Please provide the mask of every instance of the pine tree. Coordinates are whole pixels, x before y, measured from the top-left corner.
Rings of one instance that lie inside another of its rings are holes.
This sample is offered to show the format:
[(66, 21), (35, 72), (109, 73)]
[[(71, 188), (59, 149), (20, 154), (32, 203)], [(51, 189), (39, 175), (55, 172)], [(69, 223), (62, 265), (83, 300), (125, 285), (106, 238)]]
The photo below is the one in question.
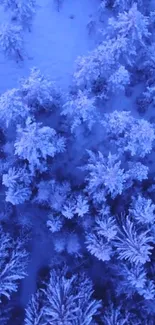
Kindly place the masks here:
[(44, 308), (43, 303), (44, 303), (41, 291), (39, 291), (33, 295), (32, 296), (30, 300), (26, 309), (25, 316), (25, 320), (24, 324), (27, 325), (46, 325), (47, 323), (45, 320)]
[(47, 126), (42, 126), (42, 123), (37, 123), (30, 118), (26, 119), (26, 125), (24, 128), (18, 124), (17, 129), (17, 139), (15, 143), (15, 154), (19, 156), (19, 158), (23, 159), (28, 161), (31, 171), (34, 172), (35, 169), (39, 169), (41, 172), (42, 165), (46, 160), (48, 156), (53, 157), (58, 153), (64, 152), (65, 148), (65, 139), (57, 135), (55, 130)]
[(66, 203), (67, 199), (71, 194), (71, 188), (69, 182), (65, 182), (60, 183), (55, 180), (52, 180), (48, 181), (41, 181), (38, 185), (38, 191), (37, 196), (35, 200), (38, 204), (49, 206), (54, 212), (52, 213), (56, 214), (61, 212), (62, 210), (63, 205)]
[(3, 183), (8, 189), (6, 192), (6, 202), (9, 202), (13, 204), (14, 205), (21, 204), (30, 199), (31, 193), (32, 193), (30, 185), (32, 180), (32, 178), (30, 174), (26, 169), (27, 168), (21, 168), (17, 169), (13, 167), (14, 168), (9, 168), (7, 174), (3, 174)]
[(32, 68), (29, 77), (26, 79), (21, 79), (20, 82), (20, 91), (25, 103), (29, 106), (33, 112), (37, 111), (41, 109), (48, 110), (52, 110), (54, 107), (59, 106), (61, 98), (60, 92), (56, 89), (56, 85), (47, 78), (42, 74), (41, 74), (40, 70), (36, 68)]
[(127, 179), (125, 172), (123, 168), (121, 168), (121, 161), (120, 161), (118, 156), (117, 155), (113, 155), (109, 153), (108, 157), (105, 158), (101, 152), (98, 152), (98, 154), (94, 154), (92, 151), (88, 150), (87, 151), (89, 155), (88, 163), (86, 166), (82, 167), (82, 169), (88, 172), (88, 177), (87, 175), (86, 180), (88, 184), (86, 188), (89, 194), (92, 195), (94, 200), (101, 203), (105, 201), (105, 195), (110, 194), (114, 199), (117, 195), (122, 193)]
[(7, 57), (12, 58), (17, 62), (19, 61), (23, 61), (24, 57), (23, 42), (22, 28), (20, 26), (12, 24), (5, 24), (1, 26), (0, 33), (0, 47), (2, 51)]
[(128, 12), (119, 13), (117, 19), (113, 18), (109, 18), (108, 25), (109, 33), (113, 36), (119, 35), (130, 40), (131, 44), (143, 45), (144, 47), (145, 43), (145, 40), (151, 35), (148, 29), (149, 22), (149, 18), (143, 15), (137, 8), (137, 4), (133, 3), (132, 7), (130, 8)]
[(95, 106), (95, 97), (89, 98), (87, 94), (79, 90), (77, 96), (77, 97), (71, 99), (64, 104), (63, 107), (62, 115), (68, 116), (70, 118), (71, 124), (71, 132), (74, 132), (77, 127), (81, 124), (84, 123), (89, 126), (87, 127), (90, 131), (93, 125), (99, 118), (99, 112), (98, 114), (97, 109)]
[(144, 231), (136, 229), (135, 224), (131, 221), (129, 217), (127, 215), (124, 225), (122, 225), (122, 229), (119, 230), (118, 236), (116, 240), (116, 248), (118, 255), (121, 260), (127, 260), (136, 265), (142, 265), (149, 261), (150, 261), (151, 250), (154, 249), (150, 242), (153, 242), (153, 239), (149, 232), (149, 230)]
[[(90, 325), (92, 321), (94, 316), (101, 305), (100, 301), (98, 301), (92, 298), (93, 291), (91, 281), (83, 276), (79, 277), (76, 275), (72, 275), (70, 278), (66, 276), (64, 269), (61, 271), (52, 270), (50, 274), (50, 281), (47, 288), (45, 292), (47, 299), (47, 303), (45, 307), (45, 313), (47, 322), (56, 324), (71, 325), (73, 324), (78, 325)], [(80, 286), (82, 282), (82, 287)]]
[(131, 214), (138, 222), (138, 223), (145, 224), (154, 224), (155, 220), (155, 206), (152, 201), (151, 199), (147, 199), (139, 194), (138, 197), (134, 197), (132, 203), (130, 210), (129, 210)]
[(122, 153), (125, 151), (130, 151), (131, 156), (144, 157), (151, 152), (153, 144), (155, 138), (155, 134), (153, 125), (147, 121), (143, 119), (137, 119), (132, 117), (130, 112), (123, 111), (119, 112), (115, 111), (109, 114), (105, 114), (102, 124), (106, 133), (108, 140), (118, 148), (120, 153)]
[(123, 12), (129, 10), (134, 3), (136, 3), (139, 10), (140, 8), (141, 10), (142, 6), (144, 6), (143, 0), (114, 0), (114, 4), (113, 6), (114, 8), (118, 8), (119, 12)]
[(22, 27), (26, 27), (29, 29), (30, 29), (32, 21), (33, 18), (36, 12), (36, 0), (2, 0), (2, 3), (5, 9), (5, 10), (9, 10), (11, 11), (12, 19), (13, 21), (17, 21)]
[(18, 89), (12, 89), (7, 91), (0, 96), (0, 119), (6, 126), (6, 127), (10, 126), (10, 124), (14, 123), (14, 124), (23, 120), (28, 116), (29, 112), (29, 108), (23, 102)]
[(1, 234), (0, 245), (0, 283), (1, 283), (0, 290), (0, 297), (4, 296), (9, 299), (12, 293), (17, 291), (18, 287), (18, 281), (22, 279), (27, 275), (26, 270), (27, 265), (28, 261), (28, 254), (24, 248), (23, 250), (23, 243), (18, 239), (15, 241), (11, 238), (9, 234), (4, 232), (4, 231), (1, 227), (0, 230)]

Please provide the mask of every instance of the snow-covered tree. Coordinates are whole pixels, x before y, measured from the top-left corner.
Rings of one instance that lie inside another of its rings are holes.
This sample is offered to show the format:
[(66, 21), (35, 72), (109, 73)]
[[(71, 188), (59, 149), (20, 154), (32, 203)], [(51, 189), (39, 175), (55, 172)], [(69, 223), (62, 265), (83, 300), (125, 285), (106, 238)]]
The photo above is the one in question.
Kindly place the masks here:
[(26, 306), (25, 316), (25, 320), (24, 324), (27, 325), (46, 325), (47, 323), (45, 319), (44, 308), (44, 303), (41, 291), (36, 292), (38, 293), (33, 294), (29, 302), (27, 308)]
[(155, 203), (154, 205), (151, 199), (147, 199), (144, 197), (140, 195), (138, 195), (138, 198), (134, 197), (133, 200), (130, 210), (131, 215), (140, 223), (143, 224), (154, 224), (155, 220)]
[(47, 226), (52, 233), (54, 233), (60, 231), (62, 228), (64, 223), (63, 220), (62, 216), (58, 215), (54, 215), (53, 213), (50, 213), (48, 216)]
[(99, 114), (95, 105), (95, 97), (89, 98), (87, 94), (86, 93), (79, 90), (77, 96), (77, 97), (70, 99), (63, 105), (63, 109), (62, 114), (69, 117), (71, 122), (71, 132), (75, 132), (74, 131), (80, 124), (85, 123), (88, 125), (88, 129), (92, 130), (91, 129), (93, 125), (99, 118)]
[(82, 217), (86, 214), (88, 213), (89, 209), (88, 199), (83, 195), (81, 194), (77, 195), (75, 198), (76, 202), (75, 213), (76, 214), (80, 217)]
[(105, 261), (109, 261), (113, 255), (114, 253), (113, 246), (112, 242), (117, 238), (117, 226), (114, 217), (111, 216), (109, 207), (105, 204), (103, 204), (101, 210), (100, 208), (99, 212), (95, 218), (95, 222), (93, 227), (93, 231), (86, 233), (86, 246), (89, 252), (100, 260)]
[(12, 89), (7, 91), (0, 96), (0, 119), (6, 126), (7, 128), (10, 124), (14, 123), (14, 124), (21, 121), (27, 117), (29, 112), (29, 109), (26, 104), (24, 104), (20, 95), (20, 93), (18, 89)]
[(139, 10), (140, 8), (141, 10), (142, 5), (144, 5), (143, 0), (114, 0), (114, 4), (113, 6), (114, 8), (118, 8), (120, 13), (120, 11), (122, 12), (126, 11), (130, 9), (134, 3), (136, 3)]
[(15, 20), (24, 27), (26, 27), (30, 28), (31, 26), (32, 20), (36, 12), (36, 0), (1, 0), (2, 3), (6, 11), (7, 10), (11, 10), (12, 20)]
[(113, 155), (109, 153), (108, 157), (105, 158), (101, 152), (98, 152), (98, 154), (93, 153), (92, 151), (88, 150), (89, 157), (88, 162), (89, 163), (85, 166), (81, 168), (89, 173), (86, 177), (87, 185), (86, 189), (90, 195), (93, 195), (93, 199), (97, 201), (98, 202), (104, 202), (107, 194), (110, 194), (113, 198), (122, 193), (127, 179), (125, 172), (123, 168), (121, 168), (121, 161), (120, 161), (118, 156), (117, 155)]
[(111, 246), (104, 237), (100, 235), (96, 232), (94, 232), (86, 234), (86, 239), (85, 243), (88, 251), (93, 255), (99, 260), (103, 261), (108, 261), (110, 260), (112, 255), (113, 255), (113, 251)]
[(102, 236), (106, 238), (108, 242), (109, 242), (115, 238), (117, 233), (117, 226), (114, 217), (113, 217), (108, 214), (104, 215), (102, 213), (96, 217), (95, 220), (96, 225), (95, 228), (97, 232), (97, 234)]
[(47, 303), (45, 307), (45, 313), (47, 322), (56, 324), (71, 325), (73, 324), (78, 325), (88, 325), (92, 324), (93, 317), (101, 306), (101, 302), (92, 298), (93, 291), (92, 284), (90, 280), (83, 276), (72, 275), (70, 278), (66, 276), (64, 269), (61, 271), (52, 270), (50, 274), (50, 281), (45, 292), (47, 299)]
[(151, 251), (153, 248), (152, 244), (151, 246), (151, 241), (153, 244), (153, 238), (150, 234), (149, 230), (144, 231), (136, 228), (134, 223), (130, 220), (129, 215), (128, 217), (127, 215), (126, 220), (122, 226), (119, 230), (116, 240), (115, 244), (119, 259), (124, 260), (130, 261), (130, 262), (135, 264), (136, 265), (144, 264), (150, 260)]
[(132, 292), (137, 291), (143, 288), (144, 288), (147, 279), (147, 275), (143, 265), (137, 264), (139, 265), (131, 264), (126, 264), (124, 263), (120, 265), (120, 275), (122, 278), (121, 284), (123, 288), (123, 291), (125, 288), (126, 292), (129, 288), (131, 291)]
[(59, 91), (56, 89), (56, 85), (47, 78), (42, 74), (41, 74), (40, 70), (36, 68), (32, 68), (29, 77), (26, 79), (21, 79), (20, 84), (20, 88), (21, 94), (24, 99), (24, 102), (30, 107), (32, 111), (38, 111), (39, 109), (52, 110), (55, 106), (59, 106), (61, 96)]
[[(119, 35), (116, 40), (115, 38), (104, 41), (86, 56), (78, 57), (76, 64), (76, 71), (74, 74), (74, 78), (77, 85), (83, 87), (87, 86), (88, 89), (91, 88), (93, 83), (100, 79), (104, 81), (104, 82), (108, 82), (108, 80), (114, 72), (115, 73), (120, 67), (119, 61), (121, 57), (129, 63), (133, 62), (131, 59), (136, 56), (136, 51), (134, 47), (130, 48), (128, 39), (123, 36)], [(103, 87), (103, 96), (105, 91)], [(120, 68), (123, 69), (125, 68)], [(110, 85), (110, 80), (109, 83)]]
[(120, 65), (116, 71), (112, 74), (111, 75), (107, 81), (107, 86), (109, 91), (115, 93), (125, 89), (125, 85), (126, 87), (130, 82), (130, 77), (129, 73), (125, 68), (123, 65)]
[(129, 10), (122, 13), (119, 13), (117, 19), (113, 18), (109, 18), (108, 25), (109, 33), (113, 36), (119, 35), (129, 39), (130, 43), (134, 44), (136, 43), (140, 45), (145, 45), (145, 41), (150, 35), (150, 33), (148, 29), (149, 22), (149, 18), (145, 16), (138, 10), (136, 2), (135, 4), (134, 2), (132, 6)]
[(69, 182), (65, 182), (60, 183), (54, 180), (49, 180), (51, 181), (41, 181), (38, 185), (38, 191), (37, 196), (35, 200), (39, 204), (48, 206), (57, 213), (59, 213), (63, 210), (62, 209), (63, 206), (66, 202), (69, 195), (70, 197), (71, 189)]
[(0, 297), (4, 296), (9, 299), (12, 293), (17, 291), (18, 287), (18, 282), (22, 279), (27, 275), (26, 270), (28, 262), (28, 254), (24, 248), (23, 247), (23, 243), (18, 238), (15, 242), (9, 234), (4, 232), (4, 231), (1, 227), (0, 230), (0, 234), (1, 232), (0, 241), (0, 284), (1, 282), (0, 289)]
[(62, 137), (57, 135), (55, 130), (47, 126), (42, 126), (42, 123), (37, 123), (29, 117), (26, 119), (26, 124), (24, 128), (18, 124), (17, 129), (17, 139), (15, 143), (15, 154), (19, 156), (19, 158), (23, 159), (28, 161), (31, 171), (37, 169), (42, 170), (43, 164), (46, 160), (48, 156), (53, 157), (58, 153), (64, 152), (65, 148), (65, 139)]
[(68, 199), (64, 204), (62, 208), (62, 211), (61, 212), (64, 217), (70, 220), (71, 219), (75, 216), (76, 204), (76, 202), (73, 196), (69, 197)]
[(153, 144), (155, 138), (155, 134), (153, 125), (147, 121), (143, 119), (137, 119), (131, 116), (131, 112), (123, 111), (119, 112), (115, 111), (109, 114), (105, 114), (102, 124), (106, 133), (110, 140), (119, 150), (119, 152), (129, 151), (131, 154), (131, 156), (135, 156), (144, 157), (151, 152)]
[(9, 168), (8, 173), (3, 175), (3, 185), (5, 185), (8, 189), (6, 192), (6, 202), (10, 202), (14, 205), (21, 204), (30, 199), (31, 193), (32, 193), (30, 185), (32, 180), (32, 178), (30, 174), (26, 169), (25, 167), (23, 168), (16, 169), (14, 166), (13, 168)]
[[(106, 308), (103, 313), (104, 313), (104, 315), (102, 319), (104, 325), (113, 325), (115, 324), (120, 325), (124, 325), (133, 324), (129, 321), (131, 320), (131, 316), (128, 312), (124, 312), (124, 308), (123, 307), (121, 311), (121, 307), (117, 307), (111, 304), (111, 305)], [(136, 325), (136, 323), (134, 323), (135, 325)], [(137, 324), (138, 325), (138, 322)]]
[(128, 178), (130, 182), (131, 180), (131, 184), (129, 185), (132, 185), (133, 180), (137, 180), (141, 182), (142, 181), (147, 179), (148, 178), (148, 174), (149, 168), (150, 167), (146, 166), (140, 162), (136, 162), (132, 161), (134, 162), (129, 162), (128, 164), (129, 170), (127, 172)]
[(36, 11), (36, 0), (16, 0), (17, 2), (17, 4), (12, 13), (12, 18), (15, 20), (25, 28), (25, 27), (29, 29), (30, 30), (32, 23), (32, 21), (35, 15)]
[(125, 135), (125, 137), (127, 141), (126, 145), (124, 149), (126, 151), (130, 151), (131, 155), (134, 156), (144, 157), (151, 152), (153, 144), (154, 139), (155, 141), (155, 136), (154, 127), (147, 121), (143, 119), (134, 119), (133, 123), (131, 126), (130, 130)]
[(1, 26), (0, 31), (0, 48), (1, 50), (7, 57), (15, 59), (18, 63), (18, 61), (23, 61), (24, 54), (23, 45), (23, 40), (22, 29), (20, 26), (12, 24), (5, 24)]

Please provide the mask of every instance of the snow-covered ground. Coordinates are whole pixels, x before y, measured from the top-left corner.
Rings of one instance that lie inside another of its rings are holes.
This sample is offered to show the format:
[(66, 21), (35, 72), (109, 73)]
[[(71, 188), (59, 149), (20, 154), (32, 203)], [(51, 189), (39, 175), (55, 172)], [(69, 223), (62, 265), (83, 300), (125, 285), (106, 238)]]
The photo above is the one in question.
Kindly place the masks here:
[[(95, 41), (88, 35), (87, 24), (92, 17), (96, 16), (99, 0), (86, 0), (82, 1), (76, 0), (63, 0), (61, 8), (59, 12), (57, 11), (55, 3), (56, 0), (37, 0), (37, 12), (32, 24), (32, 32), (24, 31), (24, 39), (26, 55), (25, 62), (17, 63), (10, 59), (4, 57), (4, 53), (0, 53), (0, 93), (2, 93), (8, 89), (15, 87), (17, 87), (19, 78), (28, 76), (30, 68), (35, 66), (57, 83), (65, 91), (71, 82), (71, 77), (74, 70), (76, 57), (80, 55), (84, 55), (95, 46)], [(2, 24), (9, 19), (9, 13), (4, 12), (2, 6), (0, 9), (0, 20)]]

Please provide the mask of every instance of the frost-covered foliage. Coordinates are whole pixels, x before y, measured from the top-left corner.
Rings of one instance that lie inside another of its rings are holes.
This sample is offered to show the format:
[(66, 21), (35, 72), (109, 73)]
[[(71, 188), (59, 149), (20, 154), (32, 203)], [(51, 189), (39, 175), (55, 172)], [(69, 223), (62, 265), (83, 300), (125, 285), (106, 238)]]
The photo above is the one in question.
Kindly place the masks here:
[(122, 163), (119, 155), (109, 153), (106, 157), (100, 151), (96, 154), (89, 150), (87, 150), (89, 156), (88, 163), (83, 167), (80, 168), (87, 172), (85, 179), (87, 184), (86, 186), (86, 190), (89, 194), (93, 198), (94, 202), (102, 203), (105, 202), (107, 195), (110, 195), (114, 199), (118, 195), (122, 194), (124, 190), (131, 186), (132, 186), (134, 180), (142, 181), (143, 179), (147, 179), (148, 167), (139, 162), (133, 163), (129, 162), (128, 167), (125, 171), (124, 167), (122, 167)]
[(1, 234), (0, 239), (0, 282), (1, 283), (0, 288), (0, 297), (4, 296), (9, 299), (12, 293), (17, 291), (18, 285), (19, 280), (23, 279), (27, 274), (26, 269), (28, 261), (28, 254), (24, 248), (23, 247), (23, 243), (18, 238), (15, 242), (9, 234), (4, 232), (4, 231), (1, 227), (0, 230)]
[(75, 201), (76, 199), (75, 210), (75, 214), (76, 214), (80, 217), (82, 217), (89, 212), (89, 206), (88, 199), (81, 194), (80, 194), (76, 196)]
[(122, 226), (122, 229), (119, 229), (117, 240), (115, 244), (118, 255), (121, 260), (127, 260), (136, 265), (144, 264), (150, 260), (151, 251), (153, 247), (150, 242), (153, 242), (153, 238), (150, 234), (149, 230), (143, 231), (138, 229), (130, 219), (127, 215), (126, 220)]
[(120, 152), (129, 151), (131, 154), (131, 156), (135, 156), (144, 157), (151, 152), (153, 144), (155, 138), (155, 134), (153, 125), (147, 121), (143, 119), (137, 119), (131, 116), (131, 113), (127, 111), (115, 111), (109, 114), (105, 114), (105, 119), (101, 122), (109, 139), (113, 143), (118, 147)]
[(56, 85), (47, 78), (42, 74), (41, 74), (40, 70), (36, 68), (32, 68), (29, 77), (26, 79), (22, 79), (20, 82), (20, 88), (21, 94), (24, 99), (24, 102), (30, 107), (32, 111), (37, 111), (41, 109), (41, 108), (45, 110), (51, 110), (57, 106), (59, 106), (60, 99), (61, 95), (60, 94), (56, 88)]
[(93, 319), (101, 305), (101, 301), (96, 300), (92, 297), (93, 293), (93, 289), (91, 281), (83, 274), (79, 275), (74, 275), (68, 276), (66, 268), (62, 268), (61, 271), (58, 269), (53, 269), (50, 273), (50, 279), (48, 284), (47, 282), (47, 288), (33, 295), (28, 305), (26, 310), (25, 325), (41, 325), (52, 324), (59, 325), (57, 324), (70, 325), (90, 325), (94, 324)]
[(101, 214), (97, 216), (95, 220), (96, 224), (96, 226), (95, 228), (98, 234), (105, 237), (107, 240), (109, 242), (114, 239), (116, 238), (117, 231), (118, 231), (116, 223), (114, 217), (110, 216), (110, 214), (109, 213), (104, 215), (103, 213), (99, 213)]
[[(125, 60), (130, 61), (132, 56), (133, 58), (136, 54), (135, 48), (129, 51), (129, 43), (128, 39), (118, 35), (117, 42), (115, 39), (111, 39), (104, 41), (94, 50), (84, 57), (79, 57), (76, 62), (77, 68), (74, 76), (77, 86), (83, 87), (92, 88), (93, 84), (99, 80), (102, 80), (102, 86), (101, 93), (102, 97), (107, 97), (107, 86), (109, 91), (113, 91), (117, 90), (125, 85), (129, 82), (129, 77), (128, 73), (123, 65), (119, 63), (120, 58), (127, 59)], [(116, 83), (116, 79), (119, 81), (118, 86)], [(122, 81), (122, 86), (120, 85)]]
[(115, 306), (111, 304), (108, 308), (105, 309), (103, 318), (102, 319), (104, 325), (126, 325), (130, 324), (131, 315), (127, 312), (124, 313), (123, 310), (124, 309), (123, 306), (121, 311), (121, 307), (115, 307)]
[(69, 182), (65, 182), (61, 183), (54, 181), (56, 180), (53, 180), (49, 181), (41, 181), (38, 185), (38, 191), (36, 199), (36, 203), (37, 202), (42, 205), (47, 205), (56, 212), (61, 212), (62, 208), (62, 207), (66, 202), (67, 199), (71, 192), (71, 188)]
[(95, 222), (93, 231), (91, 233), (87, 233), (86, 236), (86, 246), (89, 252), (100, 260), (104, 262), (105, 261), (110, 261), (110, 260), (114, 253), (112, 245), (112, 241), (116, 238), (117, 238), (117, 225), (114, 218), (111, 215), (109, 207), (104, 204), (103, 204), (101, 209), (98, 214), (95, 218)]
[(121, 279), (119, 286), (119, 291), (120, 293), (127, 292), (128, 296), (128, 297), (132, 296), (136, 293), (140, 295), (141, 296), (143, 296), (146, 301), (149, 300), (149, 301), (154, 300), (155, 294), (155, 286), (153, 281), (148, 279), (148, 276), (146, 271), (143, 265), (138, 265), (130, 264), (132, 265), (126, 264), (122, 264), (120, 267), (119, 273), (121, 277), (122, 281)]
[(93, 125), (99, 118), (99, 113), (98, 115), (97, 109), (95, 105), (95, 97), (89, 98), (87, 94), (86, 93), (79, 90), (77, 96), (77, 97), (70, 99), (63, 105), (63, 108), (62, 115), (68, 116), (70, 119), (71, 127), (71, 131), (74, 132), (74, 131), (80, 124), (85, 123), (88, 125), (90, 131)]
[(118, 10), (124, 12), (125, 10), (129, 10), (132, 6), (133, 4), (137, 4), (137, 7), (141, 9), (142, 5), (144, 5), (143, 2), (143, 0), (114, 0), (114, 4), (113, 6), (114, 8), (118, 8)]
[(130, 40), (131, 43), (135, 44), (135, 42), (140, 43), (138, 44), (144, 45), (145, 44), (145, 40), (150, 36), (150, 33), (148, 29), (149, 22), (149, 18), (143, 15), (137, 8), (137, 4), (135, 3), (134, 3), (128, 12), (119, 13), (117, 19), (113, 18), (109, 18), (108, 25), (110, 35), (111, 34), (114, 35), (112, 36), (119, 35)]
[(79, 194), (75, 192), (72, 193), (70, 185), (68, 182), (59, 183), (54, 180), (50, 180), (52, 181), (44, 182), (46, 181), (41, 181), (38, 185), (38, 192), (35, 201), (44, 206), (49, 206), (52, 210), (53, 211), (49, 220), (48, 225), (52, 227), (54, 226), (54, 221), (59, 224), (61, 217), (60, 219), (60, 214), (66, 218), (71, 219), (76, 215), (79, 217), (83, 217), (89, 210), (89, 206), (88, 199), (82, 194), (84, 193)]
[(47, 298), (47, 304), (45, 307), (45, 314), (47, 322), (57, 324), (70, 325), (74, 324), (79, 325), (85, 324), (86, 325), (92, 324), (93, 317), (96, 313), (98, 309), (101, 305), (100, 301), (98, 301), (92, 298), (93, 290), (91, 281), (84, 276), (80, 276), (74, 275), (68, 278), (66, 273), (64, 270), (60, 271), (52, 270), (50, 274), (50, 281), (48, 285), (45, 293)]
[(63, 220), (61, 216), (59, 215), (53, 215), (52, 213), (48, 215), (49, 220), (47, 221), (47, 225), (51, 232), (53, 233), (57, 232), (61, 230), (63, 226)]
[(1, 2), (6, 10), (10, 10), (11, 12), (13, 22), (14, 21), (16, 21), (24, 27), (26, 27), (30, 28), (32, 21), (33, 18), (36, 12), (36, 0), (2, 0)]
[(34, 172), (35, 168), (41, 170), (43, 164), (46, 160), (48, 156), (53, 157), (58, 153), (64, 152), (65, 148), (65, 139), (62, 137), (57, 135), (55, 130), (47, 126), (42, 126), (42, 124), (34, 121), (30, 118), (26, 119), (26, 124), (24, 128), (18, 124), (17, 129), (17, 139), (15, 143), (15, 154), (17, 155), (22, 159), (28, 161), (30, 168)]
[(130, 77), (129, 73), (123, 65), (120, 65), (116, 71), (109, 77), (108, 84), (108, 89), (114, 93), (117, 91), (124, 90), (126, 85), (128, 85), (130, 82)]
[(104, 237), (101, 236), (96, 233), (91, 233), (86, 235), (86, 246), (88, 251), (98, 259), (104, 262), (104, 261), (108, 261), (110, 260), (113, 253), (112, 250), (112, 248)]
[(148, 29), (149, 25), (149, 19), (140, 12), (137, 8), (137, 4), (135, 2), (128, 12), (119, 13), (117, 18), (111, 17), (108, 21), (108, 26), (107, 30), (101, 30), (101, 36), (103, 33), (103, 39), (98, 46), (85, 57), (79, 57), (77, 60), (77, 69), (74, 75), (77, 86), (86, 87), (92, 90), (94, 83), (100, 80), (106, 85), (100, 92), (100, 96), (105, 97), (107, 96), (106, 91), (115, 93), (118, 90), (124, 90), (124, 88), (130, 81), (129, 73), (127, 70), (126, 65), (133, 66), (135, 63), (137, 50), (145, 46), (146, 41), (149, 37), (151, 35)]
[(89, 150), (88, 152), (89, 156), (88, 164), (82, 169), (88, 171), (88, 175), (86, 178), (87, 183), (88, 181), (87, 190), (89, 194), (93, 194), (97, 201), (100, 202), (104, 202), (106, 194), (111, 194), (112, 197), (116, 197), (117, 195), (122, 193), (125, 184), (127, 179), (126, 175), (123, 168), (121, 168), (121, 161), (120, 161), (118, 156), (116, 155), (112, 155), (110, 152), (107, 158), (105, 158), (101, 152), (97, 152), (99, 153), (97, 155), (93, 153), (93, 152)]
[(42, 291), (38, 292), (33, 295), (32, 296), (29, 302), (25, 312), (25, 320), (24, 324), (27, 325), (46, 325), (47, 323), (45, 320), (44, 308), (43, 303), (43, 298), (41, 292)]
[(1, 26), (0, 31), (0, 48), (1, 50), (7, 57), (15, 59), (18, 63), (18, 61), (23, 61), (24, 52), (23, 47), (23, 38), (22, 29), (20, 26), (12, 24), (5, 24)]
[(155, 135), (153, 126), (151, 126), (151, 124), (145, 120), (141, 120), (143, 119), (139, 120), (135, 120), (131, 126), (130, 132), (128, 134), (127, 140), (127, 144), (125, 148), (125, 151), (130, 151), (131, 155), (133, 156), (137, 155), (141, 157), (145, 157), (147, 154), (151, 152), (154, 139), (155, 139)]
[(21, 204), (30, 199), (31, 193), (32, 193), (30, 185), (31, 185), (32, 178), (30, 174), (26, 169), (25, 167), (17, 169), (14, 167), (11, 168), (10, 167), (7, 173), (3, 175), (3, 183), (8, 189), (6, 192), (6, 202), (9, 202), (13, 204), (14, 205)]
[(29, 109), (25, 103), (23, 103), (20, 93), (18, 89), (12, 89), (7, 91), (0, 96), (0, 119), (6, 126), (7, 127), (14, 123), (14, 124), (21, 121), (27, 117), (29, 112)]
[(140, 195), (138, 195), (138, 198), (133, 198), (132, 206), (131, 207), (130, 212), (133, 217), (140, 223), (143, 224), (154, 224), (155, 220), (155, 203), (154, 205), (151, 199), (147, 199), (144, 197)]

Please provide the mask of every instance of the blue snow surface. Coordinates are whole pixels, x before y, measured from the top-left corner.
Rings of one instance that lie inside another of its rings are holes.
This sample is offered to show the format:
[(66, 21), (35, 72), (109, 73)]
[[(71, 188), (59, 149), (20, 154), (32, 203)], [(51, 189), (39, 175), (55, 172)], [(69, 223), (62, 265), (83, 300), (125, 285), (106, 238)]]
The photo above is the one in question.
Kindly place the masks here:
[(0, 0), (0, 191), (0, 325), (155, 325), (155, 161), (154, 157), (155, 131), (155, 4), (152, 0)]

